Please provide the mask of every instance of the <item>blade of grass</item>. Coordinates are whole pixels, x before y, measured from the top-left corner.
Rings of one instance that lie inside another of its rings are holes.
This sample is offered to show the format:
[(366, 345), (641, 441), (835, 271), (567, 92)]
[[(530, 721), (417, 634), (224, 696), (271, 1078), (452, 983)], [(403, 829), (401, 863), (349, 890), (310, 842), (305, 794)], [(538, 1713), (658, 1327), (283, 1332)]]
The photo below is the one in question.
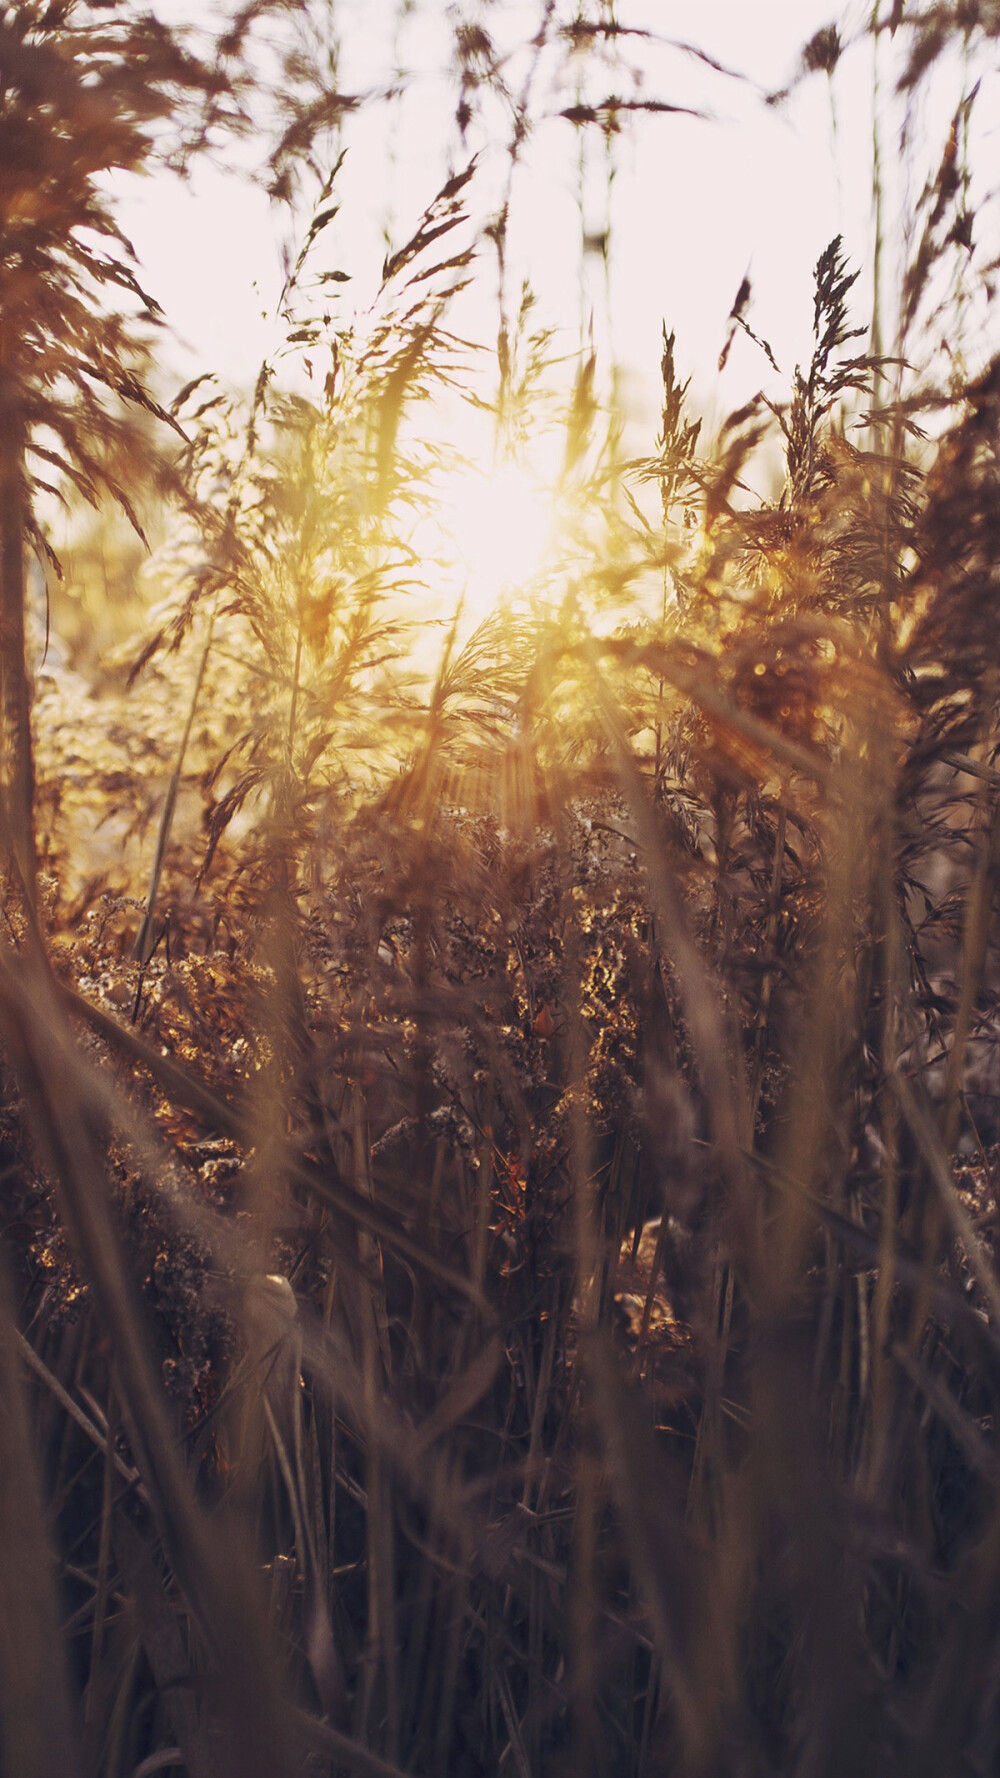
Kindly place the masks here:
[(104, 1330), (112, 1344), (122, 1406), (132, 1445), (172, 1566), (211, 1647), (217, 1667), (224, 1732), (219, 1753), (220, 1772), (274, 1778), (286, 1767), (286, 1752), (278, 1726), (274, 1679), (249, 1578), (233, 1542), (220, 1524), (210, 1527), (196, 1501), (180, 1460), (135, 1297), (111, 1215), (107, 1181), (99, 1159), (84, 1076), (50, 976), (37, 962), (0, 955), (0, 1030), (18, 1080), (38, 1148), (57, 1187), (66, 1227), (85, 1271)]
[(939, 1196), (944, 1215), (954, 1235), (962, 1246), (991, 1315), (994, 1330), (1000, 1329), (1000, 1285), (993, 1267), (992, 1260), (958, 1194), (944, 1143), (930, 1116), (920, 1103), (906, 1077), (897, 1070), (890, 1077), (890, 1085)]
[[(212, 1093), (190, 1070), (164, 1055), (73, 989), (61, 983), (58, 990), (66, 1006), (127, 1059), (147, 1071), (168, 1097), (206, 1122), (211, 1127), (246, 1146), (252, 1145), (253, 1124), (249, 1111)], [(335, 1210), (383, 1241), (474, 1304), (485, 1316), (491, 1313), (486, 1298), (476, 1285), (448, 1266), (397, 1223), (388, 1211), (326, 1172), (288, 1152), (286, 1163), (290, 1176)]]
[(5, 1255), (0, 1251), (0, 1576), (0, 1737), (4, 1772), (16, 1778), (74, 1778), (79, 1769), (65, 1650), (60, 1634), (53, 1554), (46, 1533), (41, 1486), (34, 1454), (12, 1311)]

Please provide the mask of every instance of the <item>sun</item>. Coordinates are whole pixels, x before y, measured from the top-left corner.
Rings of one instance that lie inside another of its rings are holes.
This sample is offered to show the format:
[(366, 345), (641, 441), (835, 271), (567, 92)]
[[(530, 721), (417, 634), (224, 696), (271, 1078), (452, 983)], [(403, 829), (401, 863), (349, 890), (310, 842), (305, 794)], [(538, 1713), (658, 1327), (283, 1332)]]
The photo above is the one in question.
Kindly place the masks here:
[(541, 573), (552, 538), (553, 524), (551, 506), (547, 504), (541, 486), (528, 471), (509, 461), (491, 470), (458, 477), (451, 491), (450, 511), (442, 515), (456, 550), (456, 564), (464, 580), (463, 598), (475, 612), (485, 613), (504, 600), (527, 592)]
[(439, 480), (434, 507), (416, 523), (410, 542), (426, 561), (434, 560), (445, 575), (439, 586), (451, 606), (461, 605), (464, 614), (477, 623), (506, 602), (530, 594), (552, 560), (557, 528), (553, 501), (538, 478), (520, 463), (507, 459), (483, 467), (468, 459)]

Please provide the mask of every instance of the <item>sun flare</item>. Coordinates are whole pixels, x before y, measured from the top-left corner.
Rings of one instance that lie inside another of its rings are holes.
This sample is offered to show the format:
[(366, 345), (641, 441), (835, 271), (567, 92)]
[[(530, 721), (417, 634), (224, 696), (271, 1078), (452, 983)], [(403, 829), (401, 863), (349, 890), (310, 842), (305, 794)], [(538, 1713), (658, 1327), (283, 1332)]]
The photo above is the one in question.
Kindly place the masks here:
[(505, 464), (490, 473), (464, 478), (456, 488), (453, 509), (446, 520), (454, 538), (458, 565), (465, 579), (466, 601), (478, 610), (490, 609), (506, 595), (524, 592), (542, 569), (552, 530), (552, 516), (539, 485), (527, 471), (514, 464)]
[(552, 500), (529, 470), (514, 462), (505, 462), (486, 470), (469, 465), (443, 481), (435, 513), (419, 525), (421, 549), (447, 565), (455, 599), (474, 620), (481, 620), (505, 600), (527, 593), (539, 580), (552, 553), (556, 527)]

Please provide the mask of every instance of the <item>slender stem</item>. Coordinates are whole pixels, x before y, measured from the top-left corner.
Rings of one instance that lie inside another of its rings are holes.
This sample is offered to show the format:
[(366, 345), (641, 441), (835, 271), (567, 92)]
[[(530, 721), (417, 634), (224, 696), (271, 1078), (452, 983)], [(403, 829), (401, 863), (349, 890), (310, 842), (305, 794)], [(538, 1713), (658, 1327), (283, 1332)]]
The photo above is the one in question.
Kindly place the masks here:
[(6, 807), (8, 838), (15, 865), (33, 906), (36, 863), (34, 832), (34, 777), (31, 730), (31, 696), (25, 640), (24, 505), (24, 426), (15, 381), (0, 370), (0, 733), (2, 737), (2, 781)]
[(218, 595), (211, 609), (206, 636), (193, 686), (186, 720), (161, 817), (143, 919), (134, 945), (134, 958), (144, 967), (153, 952), (153, 923), (157, 894), (170, 835), (188, 746), (211, 650), (218, 605)]

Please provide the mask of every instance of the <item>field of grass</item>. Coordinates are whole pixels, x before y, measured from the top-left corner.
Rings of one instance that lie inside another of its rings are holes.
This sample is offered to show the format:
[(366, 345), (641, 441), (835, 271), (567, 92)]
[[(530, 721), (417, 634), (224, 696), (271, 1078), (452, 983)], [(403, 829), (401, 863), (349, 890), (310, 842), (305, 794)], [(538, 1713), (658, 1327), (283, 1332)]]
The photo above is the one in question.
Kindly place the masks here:
[[(1000, 1004), (995, 895), (1000, 869), (1000, 362), (941, 354), (974, 288), (993, 324), (966, 157), (971, 91), (900, 236), (879, 232), (875, 318), (839, 237), (816, 264), (813, 352), (778, 402), (761, 397), (711, 428), (693, 409), (680, 340), (664, 328), (656, 435), (631, 458), (593, 356), (567, 366), (525, 291), (503, 310), (489, 371), (449, 323), (479, 253), (503, 259), (506, 212), (476, 233), (474, 163), (457, 168), (395, 253), (364, 326), (335, 326), (311, 270), (337, 198), (336, 105), (287, 81), (271, 179), (312, 193), (281, 305), (286, 344), (243, 402), (206, 377), (169, 402), (142, 337), (141, 307), (95, 175), (143, 163), (164, 120), (204, 135), (239, 123), (257, 7), (213, 63), (177, 62), (178, 42), (125, 8), (23, 3), (0, 15), (0, 597), (3, 901), (0, 935), (0, 1773), (3, 1778), (340, 1778), (986, 1778), (1000, 1767)], [(915, 106), (948, 57), (996, 52), (996, 7), (892, 9), (900, 99)], [(475, 533), (528, 535), (530, 461), (551, 526), (481, 609), (454, 601), (479, 570)], [(61, 586), (46, 543), (53, 484), (83, 503), (103, 492), (158, 544), (144, 575), (111, 519), (71, 525)], [(441, 422), (451, 402), (487, 428), (500, 513), (455, 530), (475, 466)], [(483, 17), (454, 70), (461, 104), (502, 85)], [(606, 10), (562, 27), (573, 54), (614, 37)], [(806, 46), (802, 78), (832, 74), (842, 47), (833, 28)], [(31, 551), (48, 564), (52, 634), (45, 649)], [(607, 102), (570, 121), (608, 136), (628, 124)], [(528, 134), (530, 79), (512, 110), (511, 165)], [(758, 329), (746, 289), (730, 316), (731, 338)]]

